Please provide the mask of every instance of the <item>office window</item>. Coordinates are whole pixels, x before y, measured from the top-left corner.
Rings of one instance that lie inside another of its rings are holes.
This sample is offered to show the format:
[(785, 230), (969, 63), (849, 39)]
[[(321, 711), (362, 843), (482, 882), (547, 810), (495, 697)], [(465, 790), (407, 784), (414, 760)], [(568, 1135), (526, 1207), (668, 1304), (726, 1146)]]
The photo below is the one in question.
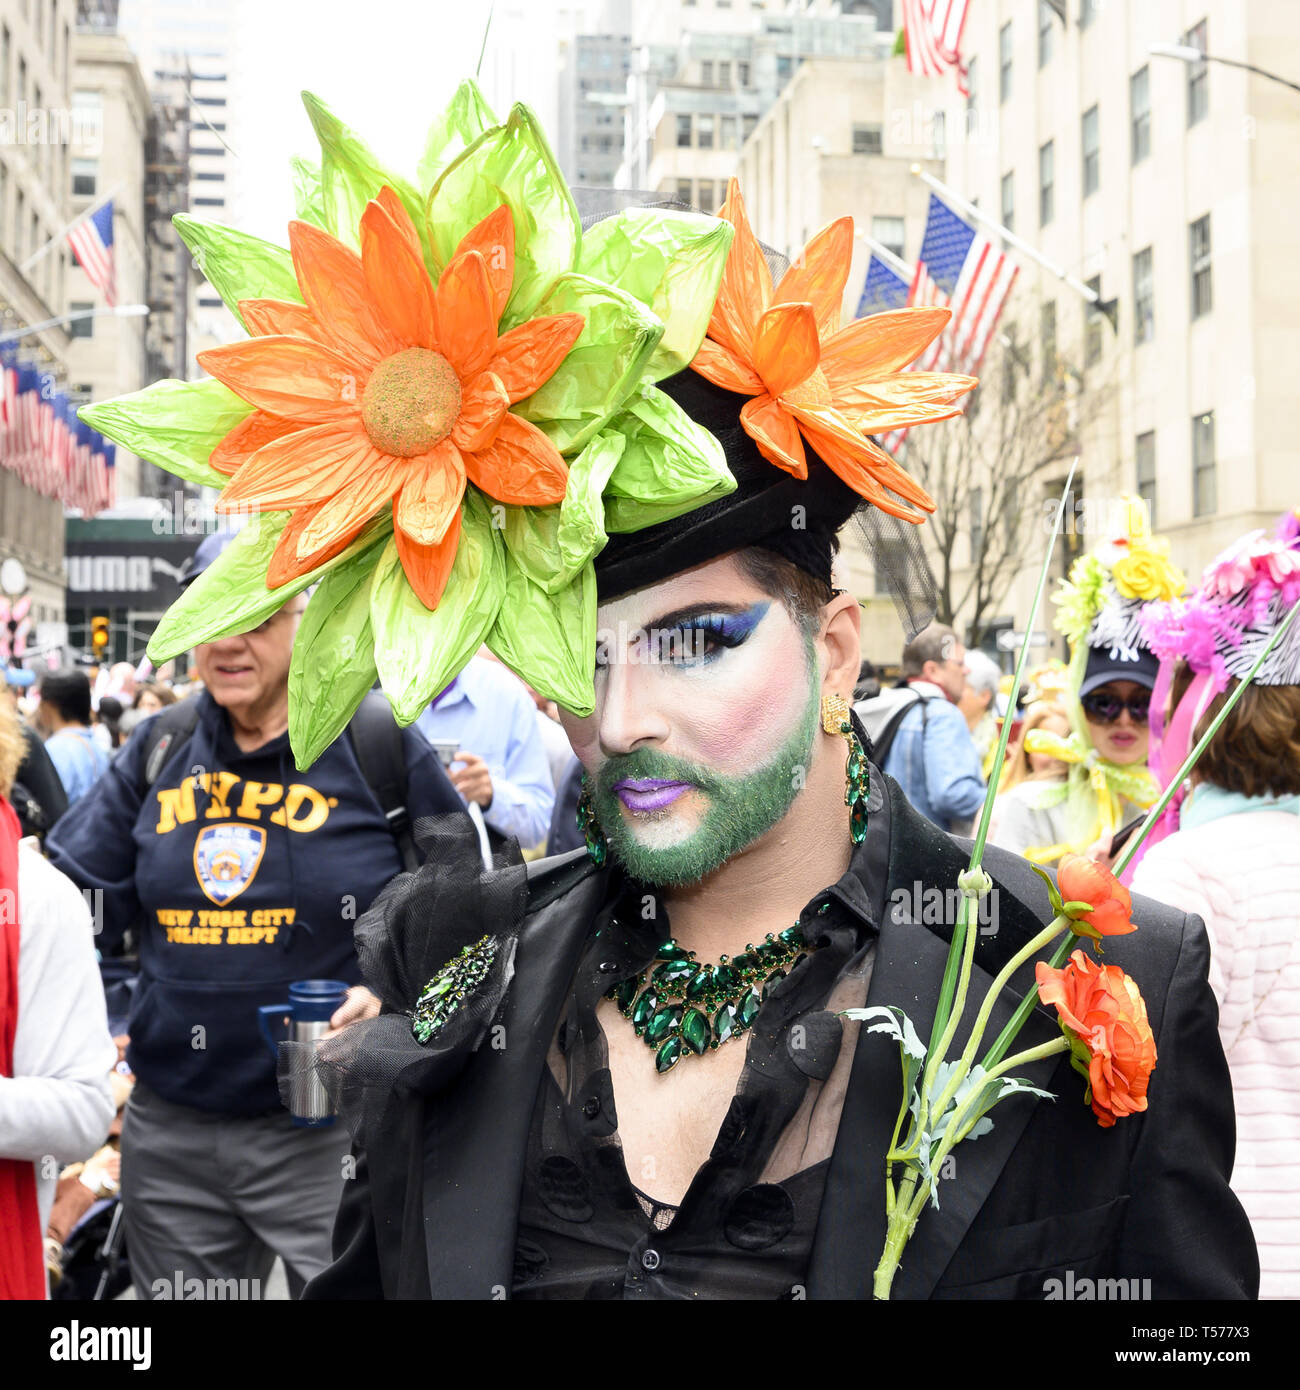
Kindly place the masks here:
[(1010, 171), (1002, 176), (1000, 210), (1002, 224), (1010, 231), (1014, 231), (1014, 212), (1015, 208), (1014, 185), (1014, 171)]
[(738, 118), (733, 115), (722, 115), (719, 119), (719, 130), (720, 148), (734, 150), (738, 148)]
[(876, 124), (854, 124), (852, 134), (852, 150), (853, 154), (881, 154), (883, 147), (883, 126)]
[(1057, 365), (1057, 308), (1055, 300), (1047, 300), (1040, 306), (1040, 346), (1042, 379), (1045, 384), (1055, 380)]
[(1045, 0), (1039, 0), (1038, 11), (1038, 66), (1040, 70), (1049, 63), (1053, 55), (1054, 28), (1055, 16), (1051, 7)]
[(1081, 0), (1078, 24), (1081, 29), (1089, 27), (1097, 16), (1100, 6), (1100, 0)]
[(703, 60), (700, 65), (701, 75), (701, 82), (707, 86), (712, 86), (714, 81), (714, 65), (712, 60)]
[(7, 106), (9, 102), (9, 81), (11, 50), (11, 38), (8, 25), (0, 26), (0, 107)]
[[(1094, 366), (1101, 358), (1103, 349), (1103, 327), (1104, 317), (1096, 303), (1088, 302), (1085, 309), (1085, 325), (1084, 366)], [(1087, 281), (1087, 285), (1100, 299), (1101, 289), (1101, 278), (1099, 274)]]
[(678, 147), (691, 147), (692, 122), (690, 114), (678, 114), (676, 118), (676, 143)]
[(687, 179), (678, 179), (676, 186), (676, 195), (677, 201), (690, 205), (693, 205), (693, 189), (691, 180)]
[(946, 113), (941, 110), (935, 110), (932, 115), (932, 146), (936, 157), (943, 157), (946, 149)]
[(718, 62), (718, 85), (725, 88), (730, 87), (732, 80), (732, 63), (728, 60), (723, 60)]
[(71, 161), (71, 192), (73, 197), (92, 197), (96, 195), (97, 183), (98, 163), (97, 159), (75, 158)]
[(218, 309), (222, 307), (224, 302), (220, 298), (200, 297), (197, 302), (200, 307)]
[(1193, 417), (1193, 458), (1194, 516), (1212, 515), (1217, 509), (1217, 493), (1214, 413), (1210, 412)]
[(225, 198), (202, 197), (197, 197), (193, 199), (193, 204), (200, 207), (205, 206), (210, 207), (225, 208)]
[(19, 103), (25, 102), (27, 93), (27, 64), (25, 58), (19, 57), (18, 69), (17, 99)]
[(999, 41), (1000, 55), (999, 98), (1001, 103), (1005, 103), (1009, 98), (1012, 90), (1012, 24), (1008, 21), (1000, 30)]
[[(198, 181), (224, 181), (225, 176), (223, 172), (205, 171), (198, 171), (193, 174), (194, 179)], [(583, 136), (583, 147), (586, 148), (588, 137)]]
[(1136, 489), (1138, 494), (1147, 504), (1151, 527), (1154, 531), (1158, 524), (1156, 512), (1155, 449), (1155, 439), (1154, 430), (1138, 435), (1136, 441)]
[(872, 216), (872, 237), (895, 255), (901, 258), (903, 254), (905, 235), (905, 224), (902, 216)]
[(1131, 164), (1136, 165), (1149, 156), (1151, 135), (1150, 127), (1151, 115), (1150, 110), (1149, 69), (1145, 65), (1130, 77), (1131, 137)]
[(978, 86), (977, 82), (978, 68), (977, 59), (973, 57), (968, 61), (966, 74), (967, 84), (966, 109), (968, 116), (968, 127), (970, 116), (975, 114), (977, 110)]
[(998, 336), (1003, 350), (1001, 357), (1002, 374), (1001, 379), (1001, 404), (1006, 406), (1014, 402), (1016, 396), (1017, 374), (1020, 364), (1017, 339), (1017, 326), (1009, 322)]
[(92, 302), (82, 302), (74, 301), (69, 304), (69, 315), (84, 315), (84, 317), (72, 318), (68, 325), (68, 332), (70, 338), (92, 338), (94, 319), (89, 315), (96, 305)]
[(1196, 319), (1210, 312), (1213, 306), (1211, 270), (1211, 236), (1210, 215), (1206, 214), (1189, 225), (1189, 249), (1191, 318)]
[(1148, 247), (1135, 255), (1133, 259), (1134, 339), (1137, 345), (1150, 341), (1154, 338), (1154, 301), (1153, 256), (1152, 248)]
[(21, 262), (24, 258), (24, 250), (22, 242), (25, 224), (25, 196), (22, 189), (18, 187), (15, 198), (14, 237), (14, 261)]
[(196, 105), (226, 107), (227, 101), (225, 97), (196, 97), (192, 99)]
[(1100, 153), (1099, 146), (1099, 108), (1095, 105), (1083, 114), (1081, 126), (1082, 160), (1082, 194), (1085, 198), (1098, 191), (1100, 175), (1099, 168)]
[[(1187, 126), (1192, 127), (1208, 114), (1208, 65), (1203, 61), (1187, 66)], [(1195, 48), (1204, 53), (1208, 52), (1207, 35), (1207, 20), (1202, 20), (1182, 37), (1183, 46)]]
[(739, 61), (737, 65), (738, 81), (739, 86), (745, 88), (750, 85), (751, 77), (751, 64), (747, 61)]
[(973, 487), (969, 495), (970, 557), (972, 565), (978, 564), (984, 544), (984, 517), (983, 488)]
[(1049, 141), (1039, 150), (1040, 202), (1040, 227), (1050, 223), (1054, 214), (1054, 142)]
[(756, 128), (758, 121), (757, 115), (747, 114), (742, 116), (742, 143), (749, 138)]
[(714, 137), (715, 117), (710, 114), (702, 114), (697, 117), (697, 144), (700, 149), (710, 149), (714, 147)]
[(789, 81), (793, 71), (793, 59), (788, 55), (778, 55), (776, 65), (776, 74), (779, 83), (783, 84)]

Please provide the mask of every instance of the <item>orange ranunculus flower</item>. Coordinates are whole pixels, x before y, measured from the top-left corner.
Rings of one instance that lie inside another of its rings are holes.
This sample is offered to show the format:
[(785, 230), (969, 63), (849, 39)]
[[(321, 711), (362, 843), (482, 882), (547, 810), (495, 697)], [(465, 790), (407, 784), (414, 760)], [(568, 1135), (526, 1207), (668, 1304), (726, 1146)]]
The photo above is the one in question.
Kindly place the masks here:
[(1081, 950), (1075, 950), (1064, 967), (1056, 970), (1044, 961), (1037, 964), (1036, 975), (1040, 1000), (1056, 1007), (1063, 1032), (1070, 1041), (1074, 1065), (1089, 1081), (1088, 1101), (1102, 1127), (1112, 1127), (1118, 1118), (1147, 1110), (1147, 1086), (1158, 1057), (1143, 998), (1135, 982), (1117, 966), (1100, 966)]
[(316, 567), (345, 548), (375, 514), (392, 502), (397, 552), (411, 586), (429, 609), (437, 607), (455, 557), (460, 531), (460, 508), (467, 481), (502, 503), (541, 506), (559, 502), (565, 494), (568, 467), (544, 432), (508, 409), (549, 380), (583, 329), (583, 315), (570, 313), (534, 319), (498, 336), (498, 323), (511, 293), (516, 235), (511, 210), (504, 203), (466, 235), (434, 284), (425, 266), (416, 228), (395, 193), (386, 186), (360, 217), (360, 254), (305, 221), (290, 223), (290, 249), (303, 304), (267, 299), (242, 300), (238, 308), (253, 338), (199, 353), (198, 361), (208, 372), (256, 408), (210, 454), (213, 468), (232, 475), (217, 508), (293, 511), (270, 561), (266, 583), (273, 588)]
[[(1106, 867), (1083, 855), (1067, 854), (1060, 860), (1057, 870), (1057, 883), (1062, 898), (1066, 903), (1078, 901), (1090, 904), (1092, 910), (1080, 913), (1072, 919), (1077, 934), (1099, 937), (1129, 934), (1138, 929), (1130, 918), (1132, 905), (1130, 892)], [(1077, 932), (1080, 922), (1094, 927), (1095, 932)]]
[(918, 523), (935, 504), (925, 491), (867, 435), (947, 419), (963, 412), (958, 399), (979, 384), (974, 377), (949, 373), (905, 370), (940, 334), (951, 316), (948, 308), (914, 307), (867, 316), (840, 329), (842, 298), (852, 255), (853, 219), (843, 216), (815, 235), (775, 287), (764, 253), (749, 223), (737, 182), (733, 178), (719, 216), (734, 225), (735, 233), (705, 339), (690, 366), (715, 385), (751, 397), (741, 412), (741, 424), (768, 461), (801, 479), (807, 479), (805, 440), (842, 480), (882, 511)]

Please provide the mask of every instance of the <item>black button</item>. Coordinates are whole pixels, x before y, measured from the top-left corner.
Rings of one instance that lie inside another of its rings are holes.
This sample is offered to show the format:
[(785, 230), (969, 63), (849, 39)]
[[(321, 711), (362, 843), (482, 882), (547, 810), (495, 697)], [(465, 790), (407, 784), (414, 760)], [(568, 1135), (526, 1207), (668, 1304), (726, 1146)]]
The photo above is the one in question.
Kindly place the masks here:
[(660, 1254), (655, 1249), (647, 1249), (643, 1254), (641, 1260), (642, 1266), (648, 1271), (654, 1271), (660, 1266)]
[(601, 961), (598, 965), (598, 970), (603, 973), (610, 974), (617, 972), (620, 968), (619, 963), (615, 961), (610, 961)]
[(582, 1107), (583, 1114), (588, 1118), (593, 1118), (599, 1114), (601, 1110), (601, 1103), (598, 1097), (592, 1096), (585, 1100)]

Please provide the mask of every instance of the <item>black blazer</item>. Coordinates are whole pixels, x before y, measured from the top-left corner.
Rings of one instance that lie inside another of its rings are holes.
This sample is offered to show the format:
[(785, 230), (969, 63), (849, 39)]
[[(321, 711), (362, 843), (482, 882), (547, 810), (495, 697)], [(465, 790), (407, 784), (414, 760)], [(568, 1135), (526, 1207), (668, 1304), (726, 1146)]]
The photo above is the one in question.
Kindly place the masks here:
[[(1103, 1130), (1083, 1100), (1084, 1082), (1061, 1053), (1018, 1072), (1057, 1100), (1015, 1096), (996, 1106), (993, 1131), (955, 1149), (955, 1175), (940, 1186), (941, 1209), (924, 1211), (895, 1278), (893, 1298), (1044, 1299), (1086, 1279), (1135, 1279), (1130, 1298), (1254, 1298), (1258, 1288), (1258, 1260), (1248, 1220), (1228, 1185), (1236, 1140), (1232, 1093), (1217, 1030), (1217, 1007), (1207, 982), (1209, 944), (1201, 921), (1146, 899), (1135, 899), (1136, 934), (1106, 941), (1104, 962), (1121, 965), (1141, 986), (1159, 1051), (1146, 1111)], [(397, 1098), (408, 1121), (400, 1151), (358, 1152), (357, 1174), (345, 1187), (334, 1234), (335, 1263), (309, 1284), (304, 1297), (323, 1299), (393, 1298), (498, 1299), (509, 1296), (526, 1143), (545, 1056), (591, 922), (607, 895), (607, 877), (579, 854), (529, 867), (528, 902), (509, 987), (495, 1016), (509, 1044), (478, 1047), (435, 1095)], [(884, 1242), (883, 1161), (900, 1101), (897, 1044), (861, 1030), (807, 1274), (809, 1298), (871, 1298), (873, 1272)], [(933, 1022), (951, 926), (914, 923), (906, 906), (927, 886), (950, 891), (968, 859), (970, 844), (941, 832), (912, 809), (895, 782), (885, 779), (891, 801), (890, 883), (867, 1003), (901, 1005), (925, 1039)], [(998, 892), (998, 931), (979, 938), (963, 1034), (999, 967), (1050, 919), (1048, 892), (1024, 860), (990, 846), (982, 861)], [(987, 1037), (994, 1037), (1032, 980), (1032, 964), (1020, 971), (997, 1003)], [(1019, 1035), (1018, 1051), (1059, 1036), (1055, 1013), (1039, 1007)]]

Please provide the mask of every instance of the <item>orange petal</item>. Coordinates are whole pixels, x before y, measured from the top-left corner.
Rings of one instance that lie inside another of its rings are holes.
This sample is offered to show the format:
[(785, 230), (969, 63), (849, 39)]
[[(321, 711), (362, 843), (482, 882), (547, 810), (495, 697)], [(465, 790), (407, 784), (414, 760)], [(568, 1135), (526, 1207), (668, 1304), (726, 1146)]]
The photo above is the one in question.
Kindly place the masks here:
[(492, 443), (484, 449), (465, 456), (468, 477), (479, 489), (498, 501), (515, 505), (548, 505), (562, 501), (567, 485), (567, 467), (555, 447), (540, 428), (507, 411)]
[(503, 204), (472, 229), (461, 241), (456, 250), (456, 256), (468, 251), (478, 251), (484, 259), (492, 292), (494, 324), (499, 321), (509, 299), (513, 283), (515, 259), (515, 230), (512, 212), (508, 205)]
[(813, 307), (809, 304), (775, 304), (763, 313), (754, 336), (752, 353), (755, 366), (769, 393), (777, 397), (807, 379), (818, 366), (820, 347)]
[(326, 340), (323, 331), (306, 305), (275, 299), (259, 298), (238, 301), (238, 311), (250, 334), (255, 336), (282, 335), (301, 337), (320, 342)]
[(420, 600), (431, 610), (436, 608), (445, 588), (457, 551), (461, 529), (461, 513), (458, 506), (453, 512), (446, 533), (439, 542), (433, 545), (423, 545), (409, 539), (400, 528), (394, 533), (398, 557), (408, 581)]
[(343, 421), (356, 418), (369, 374), (367, 369), (324, 346), (301, 339), (282, 336), (267, 336), (212, 348), (197, 354), (199, 365), (249, 403), (275, 415), (308, 422)]
[(706, 337), (690, 365), (712, 383), (726, 390), (747, 395), (762, 395), (766, 389), (762, 380), (753, 368), (725, 348)]
[(747, 401), (741, 411), (740, 418), (743, 428), (755, 441), (764, 457), (770, 462), (801, 479), (807, 479), (806, 455), (798, 427), (793, 417), (768, 394)]
[(950, 309), (939, 307), (912, 307), (871, 315), (854, 321), (822, 343), (821, 364), (833, 391), (898, 371), (916, 359), (943, 330), (952, 315)]
[(369, 367), (403, 347), (374, 307), (360, 256), (324, 231), (308, 223), (293, 220), (288, 229), (295, 274), (305, 301), (333, 346)]
[(209, 463), (216, 471), (231, 475), (254, 453), (266, 443), (302, 429), (301, 421), (285, 419), (257, 410), (228, 433), (210, 454)]
[(330, 547), (341, 537), (351, 537), (397, 493), (409, 470), (409, 459), (390, 456), (372, 448), (352, 478), (318, 508), (297, 540), (298, 557)]
[(268, 588), (274, 589), (312, 570), (338, 554), (347, 547), (364, 526), (364, 521), (356, 523), (354, 527), (313, 551), (300, 555), (298, 551), (298, 542), (304, 531), (309, 527), (326, 504), (321, 503), (299, 510), (293, 515), (283, 531), (269, 562), (266, 583)]
[(853, 219), (845, 215), (822, 229), (808, 242), (801, 255), (788, 269), (774, 292), (773, 302), (812, 303), (819, 333), (823, 336), (831, 335), (839, 328), (842, 315), (844, 289), (853, 255)]
[(389, 185), (383, 185), (374, 201), (380, 204), (417, 258), (422, 259), (423, 255), (419, 234), (411, 217), (395, 190)]
[(350, 426), (331, 423), (309, 427), (267, 442), (238, 471), (221, 495), (217, 510), (227, 510), (229, 505), (244, 503), (260, 511), (294, 508), (328, 499), (356, 477), (367, 464), (374, 448), (359, 424)]
[(452, 429), (451, 440), (461, 451), (474, 452), (484, 448), (494, 439), (510, 402), (506, 391), (499, 378), (491, 370), (479, 374), (463, 395), (460, 413)]
[(924, 522), (925, 516), (908, 503), (913, 502), (925, 511), (934, 511), (934, 503), (928, 494), (886, 454), (834, 411), (790, 406), (789, 410), (795, 415), (809, 442), (826, 464), (860, 495), (891, 515), (913, 522)]
[(399, 227), (379, 202), (371, 201), (363, 212), (360, 223), (361, 255), (365, 279), (375, 305), (387, 326), (404, 347), (415, 346), (431, 349), (437, 348), (437, 326), (435, 292), (419, 252), (418, 239), (413, 249), (405, 230)]
[(476, 250), (452, 258), (440, 277), (436, 293), (440, 348), (463, 381), (475, 375), (489, 364), (497, 344), (497, 318), (494, 312), (491, 284), (483, 255)]
[(977, 378), (955, 374), (906, 371), (892, 377), (841, 388), (834, 397), (834, 405), (864, 433), (878, 433), (922, 423), (931, 423), (962, 414), (960, 399), (978, 384)]
[(409, 470), (394, 508), (394, 524), (411, 541), (422, 546), (433, 546), (442, 540), (460, 506), (466, 483), (465, 463), (459, 451), (448, 438), (427, 453), (408, 460)]
[(733, 224), (735, 232), (713, 309), (707, 335), (731, 350), (743, 361), (749, 361), (749, 348), (759, 318), (772, 299), (772, 280), (770, 268), (750, 225), (737, 180), (729, 180), (727, 197), (718, 215)]
[(572, 312), (538, 318), (520, 325), (499, 337), (490, 369), (501, 381), (511, 404), (533, 393), (551, 377), (580, 335), (585, 324), (584, 315)]

